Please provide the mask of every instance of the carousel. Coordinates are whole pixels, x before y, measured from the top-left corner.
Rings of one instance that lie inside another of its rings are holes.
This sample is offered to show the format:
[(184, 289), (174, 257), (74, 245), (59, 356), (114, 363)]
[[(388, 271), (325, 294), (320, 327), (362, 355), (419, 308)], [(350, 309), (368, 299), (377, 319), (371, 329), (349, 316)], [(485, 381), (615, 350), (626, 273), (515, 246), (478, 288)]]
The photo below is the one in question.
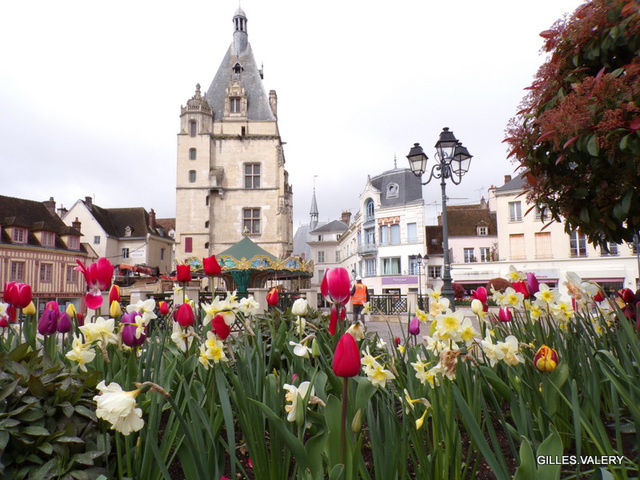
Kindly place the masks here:
[[(312, 260), (306, 261), (298, 256), (291, 256), (283, 259), (277, 258), (253, 242), (249, 237), (245, 236), (242, 240), (215, 256), (222, 270), (220, 278), (224, 281), (226, 291), (236, 291), (240, 295), (246, 295), (251, 288), (265, 288), (271, 286), (280, 286), (286, 281), (289, 290), (295, 291), (308, 287), (313, 273), (314, 265)], [(186, 261), (195, 273), (202, 270), (202, 260), (192, 257)]]

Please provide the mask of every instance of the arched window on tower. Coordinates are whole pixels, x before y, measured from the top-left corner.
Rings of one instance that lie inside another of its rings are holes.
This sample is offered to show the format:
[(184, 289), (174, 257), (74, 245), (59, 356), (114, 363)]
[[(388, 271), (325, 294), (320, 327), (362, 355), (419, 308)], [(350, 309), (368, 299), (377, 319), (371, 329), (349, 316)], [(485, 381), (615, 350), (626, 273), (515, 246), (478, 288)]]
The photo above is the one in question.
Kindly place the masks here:
[(189, 182), (191, 183), (195, 183), (196, 179), (196, 171), (194, 170), (190, 170), (189, 173)]
[(190, 148), (189, 151), (189, 159), (192, 160), (196, 160), (197, 150), (194, 148)]
[(197, 132), (197, 122), (194, 120), (193, 120), (189, 122), (189, 133), (191, 137), (195, 137)]

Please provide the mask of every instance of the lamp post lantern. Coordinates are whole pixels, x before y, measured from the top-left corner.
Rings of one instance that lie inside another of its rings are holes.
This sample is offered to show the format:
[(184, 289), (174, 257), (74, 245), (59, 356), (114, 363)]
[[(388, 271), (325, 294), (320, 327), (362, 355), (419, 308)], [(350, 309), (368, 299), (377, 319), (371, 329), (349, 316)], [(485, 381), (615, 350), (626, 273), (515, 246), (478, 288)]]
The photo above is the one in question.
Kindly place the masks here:
[[(435, 146), (436, 152), (435, 156), (436, 162), (431, 169), (429, 177), (422, 185), (427, 185), (433, 178), (440, 179), (442, 202), (443, 254), (444, 258), (443, 288), (442, 293), (444, 297), (449, 299), (451, 308), (455, 311), (455, 298), (452, 286), (451, 269), (448, 242), (448, 231), (446, 198), (446, 180), (448, 179), (456, 185), (460, 183), (462, 178), (468, 171), (472, 156), (464, 146), (455, 137), (448, 127), (444, 127)], [(419, 143), (415, 143), (407, 156), (412, 172), (420, 178), (427, 170), (427, 164), (428, 158)]]

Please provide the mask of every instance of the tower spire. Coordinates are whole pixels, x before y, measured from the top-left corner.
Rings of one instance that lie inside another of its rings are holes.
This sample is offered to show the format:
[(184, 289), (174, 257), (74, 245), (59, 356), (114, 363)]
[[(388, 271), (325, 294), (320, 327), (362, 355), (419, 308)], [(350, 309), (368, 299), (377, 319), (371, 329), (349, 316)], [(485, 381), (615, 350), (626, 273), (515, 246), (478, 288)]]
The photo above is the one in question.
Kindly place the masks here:
[(313, 184), (313, 191), (311, 203), (310, 216), (310, 230), (314, 230), (317, 226), (318, 222), (318, 215), (319, 215), (316, 197), (315, 186), (315, 179), (318, 175), (314, 175)]
[(240, 6), (235, 13), (233, 18), (234, 28), (234, 40), (235, 54), (240, 55), (247, 47), (248, 43), (247, 22), (247, 18), (245, 13)]

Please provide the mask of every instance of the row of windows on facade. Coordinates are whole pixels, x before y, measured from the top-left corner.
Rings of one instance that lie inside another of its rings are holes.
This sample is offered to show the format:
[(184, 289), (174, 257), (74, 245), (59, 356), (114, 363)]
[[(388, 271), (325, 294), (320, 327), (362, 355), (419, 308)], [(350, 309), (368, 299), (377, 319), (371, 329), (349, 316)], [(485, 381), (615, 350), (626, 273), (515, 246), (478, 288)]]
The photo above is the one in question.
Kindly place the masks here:
[[(244, 189), (259, 189), (261, 185), (260, 178), (260, 172), (261, 168), (260, 164), (245, 164), (244, 173)], [(189, 170), (188, 174), (188, 178), (190, 183), (195, 183), (197, 179), (197, 174), (196, 170)], [(194, 157), (191, 159), (195, 159), (195, 148), (190, 150), (194, 152)]]
[[(401, 231), (399, 223), (392, 225), (383, 225), (378, 228), (378, 237), (381, 245), (399, 245), (401, 242)], [(417, 223), (407, 223), (407, 239), (406, 243), (418, 243), (417, 227)], [(376, 241), (375, 228), (366, 228), (363, 230), (364, 242), (365, 245), (376, 245)], [(358, 233), (358, 245), (362, 245), (362, 237)]]
[[(25, 282), (26, 278), (26, 262), (22, 261), (12, 261), (10, 267), (10, 281), (21, 282)], [(53, 263), (40, 263), (39, 276), (39, 281), (42, 283), (53, 283)], [(67, 265), (65, 268), (65, 279), (66, 283), (73, 284), (77, 283), (78, 277), (78, 271), (75, 269), (77, 265)]]
[[(13, 243), (24, 244), (28, 243), (28, 229), (19, 227), (12, 227), (11, 238)], [(45, 247), (56, 247), (56, 235), (54, 232), (46, 231), (42, 231), (40, 237), (40, 244)], [(71, 250), (79, 250), (80, 246), (80, 242), (78, 237), (74, 235), (67, 236), (67, 248)]]
[[(250, 235), (259, 235), (261, 232), (261, 208), (244, 208), (242, 215), (243, 233)], [(184, 253), (193, 253), (193, 237), (184, 237)], [(205, 228), (209, 228), (209, 222), (205, 221)], [(204, 246), (205, 250), (209, 248), (208, 241)], [(208, 196), (207, 198), (207, 205), (208, 203)]]
[[(535, 249), (535, 258), (540, 259), (548, 259), (553, 258), (551, 236), (551, 232), (536, 232), (534, 237)], [(574, 229), (570, 235), (570, 250), (569, 252), (571, 257), (584, 257), (588, 256), (587, 249), (587, 240), (585, 235)], [(523, 259), (527, 258), (527, 253), (525, 249), (525, 234), (511, 234), (509, 237), (509, 243), (511, 258), (513, 260)], [(620, 255), (619, 245), (615, 243), (610, 242), (600, 249), (600, 256)], [(637, 254), (637, 244), (630, 244), (632, 254)]]
[[(384, 257), (380, 259), (380, 275), (399, 275), (403, 274), (401, 257)], [(420, 269), (424, 268), (417, 257), (413, 256), (408, 256), (407, 261), (408, 269), (405, 273), (409, 275), (419, 275), (423, 271)], [(363, 263), (363, 272), (364, 276), (378, 276), (378, 259), (365, 259)], [(442, 266), (427, 266), (427, 274), (429, 278), (441, 278), (442, 274)], [(325, 259), (325, 251), (317, 251), (317, 257), (318, 263), (324, 263)], [(339, 253), (336, 251), (336, 262), (340, 261)], [(321, 277), (320, 273), (325, 270), (319, 270), (319, 275)]]

